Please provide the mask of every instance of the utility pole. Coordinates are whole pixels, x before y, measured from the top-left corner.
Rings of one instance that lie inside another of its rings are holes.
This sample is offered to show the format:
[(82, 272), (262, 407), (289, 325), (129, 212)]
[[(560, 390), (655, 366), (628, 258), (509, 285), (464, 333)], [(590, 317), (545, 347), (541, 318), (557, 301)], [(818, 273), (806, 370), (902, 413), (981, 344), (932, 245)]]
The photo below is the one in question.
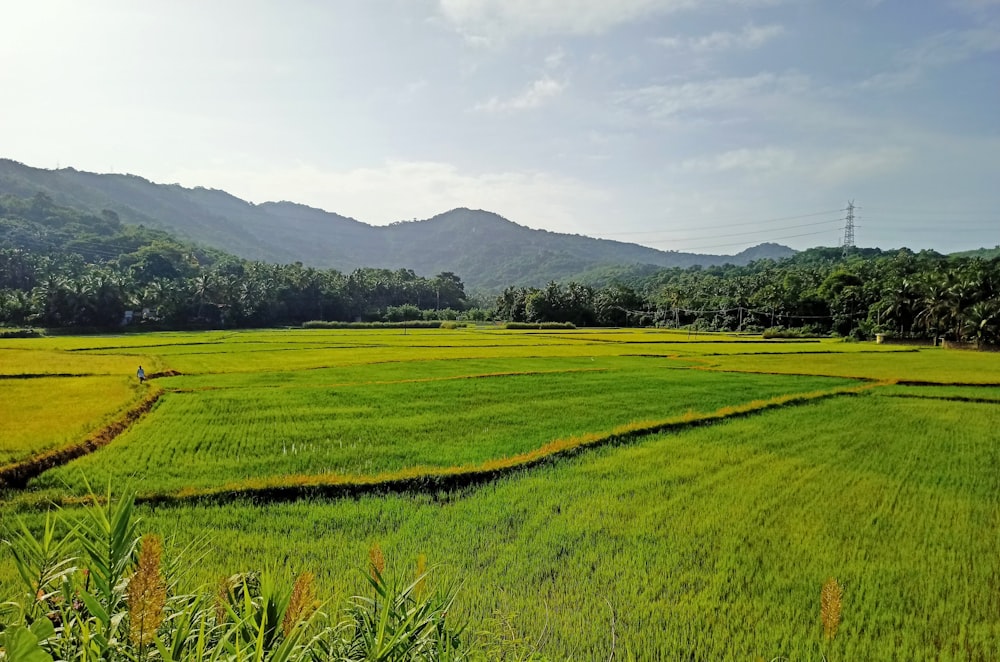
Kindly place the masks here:
[(847, 215), (845, 221), (843, 244), (843, 255), (846, 257), (851, 250), (855, 248), (855, 231), (854, 220), (855, 222), (854, 209), (855, 209), (853, 199), (847, 204)]

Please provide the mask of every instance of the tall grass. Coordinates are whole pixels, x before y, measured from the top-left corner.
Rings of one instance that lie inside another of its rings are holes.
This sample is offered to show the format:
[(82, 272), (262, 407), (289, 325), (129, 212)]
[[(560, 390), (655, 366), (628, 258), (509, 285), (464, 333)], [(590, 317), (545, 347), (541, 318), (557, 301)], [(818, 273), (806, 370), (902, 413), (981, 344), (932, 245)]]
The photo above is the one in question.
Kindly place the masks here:
[[(51, 517), (39, 537), (24, 527), (6, 534), (3, 541), (13, 553), (22, 584), (20, 597), (2, 604), (4, 620), (0, 632), (0, 661), (39, 662), (68, 659), (122, 661), (169, 660), (177, 662), (215, 660), (284, 662), (322, 660), (436, 661), (468, 659), (473, 649), (460, 624), (447, 615), (454, 602), (455, 592), (418, 594), (415, 589), (427, 579), (423, 574), (407, 586), (384, 576), (384, 559), (371, 566), (370, 595), (355, 595), (339, 614), (329, 615), (317, 602), (311, 573), (301, 573), (290, 588), (272, 575), (251, 572), (232, 576), (214, 602), (203, 588), (193, 594), (174, 594), (163, 575), (162, 542), (157, 535), (138, 536), (139, 523), (135, 515), (133, 494), (116, 500), (109, 495), (87, 508), (76, 525), (57, 539)], [(73, 546), (81, 552), (77, 557), (65, 555)]]
[[(335, 502), (193, 504), (146, 510), (154, 529), (164, 534), (181, 528), (184, 539), (210, 535), (221, 552), (210, 554), (203, 565), (210, 576), (232, 571), (235, 560), (257, 564), (292, 553), (292, 566), (316, 568), (318, 585), (329, 587), (343, 599), (364, 589), (363, 578), (342, 569), (367, 565), (370, 540), (379, 540), (386, 558), (412, 558), (431, 551), (445, 581), (465, 579), (458, 614), (476, 630), (507, 620), (518, 635), (554, 658), (606, 659), (611, 651), (612, 621), (619, 651), (629, 648), (638, 658), (763, 659), (988, 659), (1000, 641), (1000, 597), (994, 589), (998, 565), (994, 542), (1000, 534), (1000, 459), (991, 440), (997, 421), (993, 405), (927, 402), (861, 394), (651, 438), (632, 447), (612, 447), (456, 494), (369, 497)], [(818, 623), (818, 589), (830, 575), (846, 588), (837, 635), (828, 641)], [(873, 428), (871, 421), (893, 421)]]

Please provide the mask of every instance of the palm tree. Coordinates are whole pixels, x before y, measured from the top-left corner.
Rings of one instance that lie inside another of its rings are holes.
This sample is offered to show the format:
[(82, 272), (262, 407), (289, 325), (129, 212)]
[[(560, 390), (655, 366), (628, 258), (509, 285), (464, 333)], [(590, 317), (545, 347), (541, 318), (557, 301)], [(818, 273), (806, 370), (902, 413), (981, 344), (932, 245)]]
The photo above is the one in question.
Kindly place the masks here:
[(918, 284), (909, 277), (904, 277), (893, 287), (889, 288), (879, 307), (880, 323), (886, 325), (893, 323), (898, 333), (903, 334), (907, 333), (911, 330), (914, 323), (921, 296)]
[(993, 300), (976, 302), (969, 307), (964, 316), (962, 329), (964, 337), (971, 337), (978, 348), (987, 343), (996, 342), (1000, 334), (1000, 302)]
[(935, 337), (951, 327), (953, 307), (948, 273), (929, 274), (921, 285), (920, 310), (915, 320), (923, 325), (926, 333), (931, 337)]

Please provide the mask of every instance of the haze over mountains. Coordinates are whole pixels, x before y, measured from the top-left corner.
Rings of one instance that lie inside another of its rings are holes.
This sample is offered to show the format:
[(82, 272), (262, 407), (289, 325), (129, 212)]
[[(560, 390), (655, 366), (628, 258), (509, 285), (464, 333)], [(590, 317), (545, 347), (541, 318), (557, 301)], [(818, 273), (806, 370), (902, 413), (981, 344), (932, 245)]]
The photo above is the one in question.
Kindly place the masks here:
[(491, 290), (511, 285), (541, 285), (549, 281), (576, 278), (605, 269), (646, 269), (747, 263), (757, 259), (788, 257), (795, 251), (776, 244), (762, 244), (735, 255), (703, 255), (660, 250), (629, 243), (530, 229), (487, 211), (453, 209), (429, 219), (374, 226), (330, 212), (291, 202), (268, 202), (256, 205), (222, 191), (158, 184), (133, 175), (87, 173), (70, 168), (48, 170), (33, 168), (8, 159), (0, 159), (0, 192), (29, 198), (42, 191), (57, 204), (97, 212), (106, 209), (116, 212), (123, 222), (162, 229), (178, 236), (250, 259), (282, 263), (296, 262), (348, 272), (358, 267), (409, 268), (422, 275), (449, 271), (458, 274), (469, 288)]

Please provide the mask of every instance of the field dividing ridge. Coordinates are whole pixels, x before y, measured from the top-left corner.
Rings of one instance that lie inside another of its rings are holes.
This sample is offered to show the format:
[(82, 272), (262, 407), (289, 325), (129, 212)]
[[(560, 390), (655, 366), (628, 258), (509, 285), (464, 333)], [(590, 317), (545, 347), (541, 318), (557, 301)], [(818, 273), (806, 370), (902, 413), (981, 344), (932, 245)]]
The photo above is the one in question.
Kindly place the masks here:
[[(213, 592), (220, 578), (245, 573), (313, 574), (318, 598), (341, 602), (372, 588), (364, 576), (373, 543), (383, 551), (388, 577), (409, 584), (421, 555), (435, 568), (429, 586), (461, 586), (452, 614), (473, 632), (509, 632), (548, 660), (934, 660), (966, 662), (995, 659), (1000, 646), (1000, 442), (1000, 354), (878, 345), (825, 338), (802, 342), (661, 330), (581, 329), (548, 334), (483, 328), (408, 330), (248, 330), (0, 340), (0, 470), (18, 474), (0, 484), (0, 520), (44, 532), (46, 508), (63, 506), (65, 529), (72, 530), (93, 487), (138, 494), (142, 531), (163, 537), (165, 558), (198, 557), (177, 580), (177, 595)], [(826, 638), (820, 616), (821, 588), (832, 577), (844, 591), (837, 637)], [(22, 590), (16, 560), (0, 543), (0, 605)], [(139, 385), (135, 376), (138, 362), (154, 381)], [(12, 470), (29, 464), (34, 478)]]
[(152, 409), (164, 392), (161, 388), (152, 387), (147, 394), (117, 417), (80, 441), (39, 453), (32, 456), (0, 467), (0, 488), (23, 488), (33, 478), (51, 469), (93, 452), (106, 446)]
[[(638, 421), (663, 421), (686, 415), (696, 416), (754, 401), (857, 385), (857, 381), (834, 378), (726, 374), (678, 369), (669, 361), (608, 357), (597, 359), (555, 359), (508, 363), (512, 373), (480, 380), (466, 377), (496, 370), (496, 362), (421, 362), (419, 372), (407, 365), (382, 365), (340, 370), (168, 378), (161, 385), (169, 389), (221, 385), (244, 387), (166, 393), (153, 414), (125, 433), (113, 446), (33, 480), (33, 488), (80, 491), (72, 475), (83, 472), (98, 484), (137, 478), (150, 494), (205, 490), (248, 481), (284, 480), (289, 476), (377, 476), (426, 467), (442, 470), (454, 467), (477, 467), (489, 461), (529, 454), (556, 440), (605, 434)], [(348, 385), (334, 388), (327, 386), (332, 380), (344, 380)], [(408, 374), (418, 380), (394, 379)]]
[[(225, 502), (247, 499), (258, 501), (284, 501), (316, 497), (332, 498), (355, 497), (367, 494), (400, 493), (433, 493), (458, 489), (490, 482), (519, 471), (528, 469), (601, 446), (631, 443), (646, 436), (711, 424), (783, 407), (799, 405), (833, 397), (856, 395), (886, 384), (867, 383), (855, 386), (786, 395), (720, 408), (705, 415), (691, 412), (657, 421), (641, 421), (616, 427), (612, 430), (553, 440), (534, 450), (509, 457), (489, 460), (477, 465), (441, 468), (415, 466), (404, 470), (368, 476), (349, 476), (334, 474), (293, 475), (251, 480), (203, 489), (184, 489), (171, 493), (140, 493), (137, 502), (158, 504), (198, 501)], [(64, 499), (65, 504), (80, 503), (78, 498)]]

